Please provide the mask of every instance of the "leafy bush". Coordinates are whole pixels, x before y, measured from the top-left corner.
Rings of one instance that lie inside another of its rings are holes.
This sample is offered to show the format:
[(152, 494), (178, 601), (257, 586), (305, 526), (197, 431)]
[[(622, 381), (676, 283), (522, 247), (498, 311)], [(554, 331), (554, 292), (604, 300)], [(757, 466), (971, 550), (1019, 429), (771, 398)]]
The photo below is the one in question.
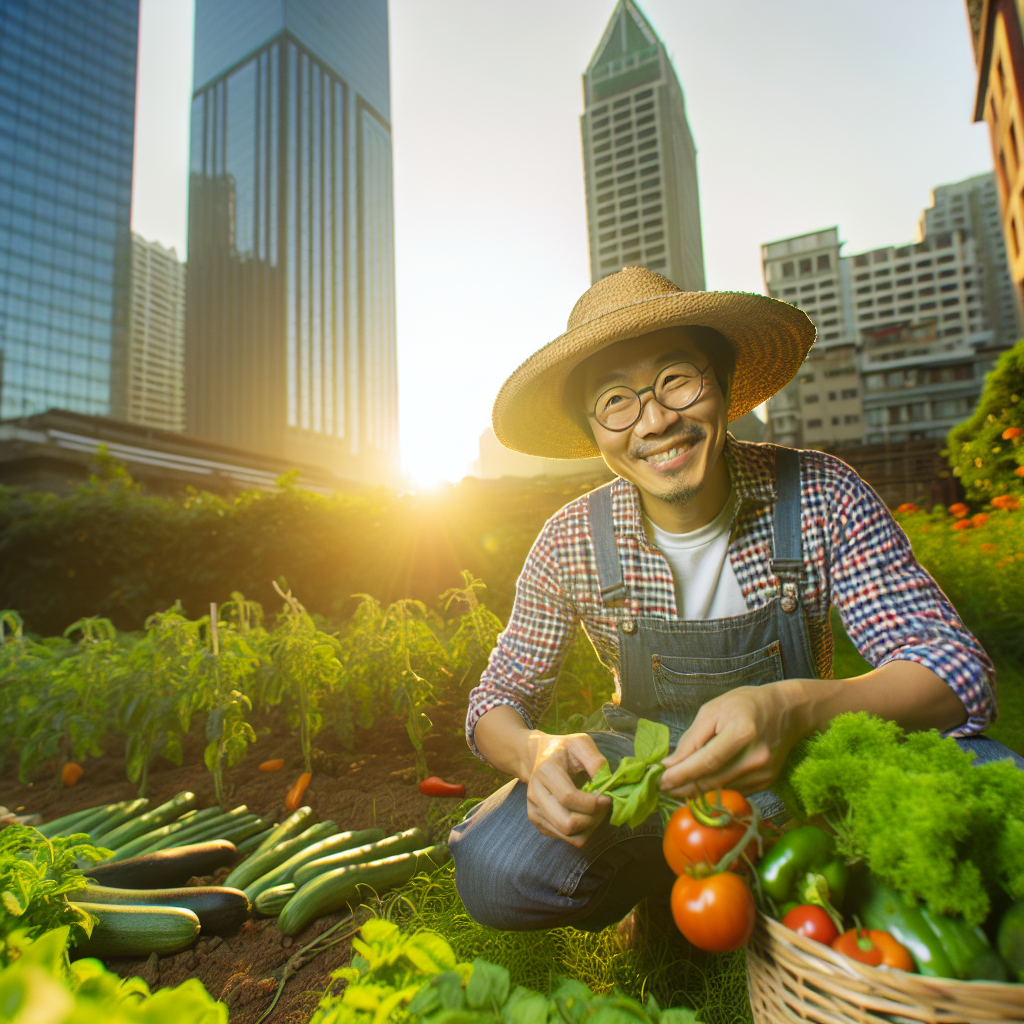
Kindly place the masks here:
[(996, 366), (987, 376), (982, 394), (971, 418), (953, 428), (948, 436), (946, 455), (954, 475), (960, 478), (969, 501), (983, 505), (999, 494), (1024, 497), (1024, 384), (1024, 338), (1002, 355)]

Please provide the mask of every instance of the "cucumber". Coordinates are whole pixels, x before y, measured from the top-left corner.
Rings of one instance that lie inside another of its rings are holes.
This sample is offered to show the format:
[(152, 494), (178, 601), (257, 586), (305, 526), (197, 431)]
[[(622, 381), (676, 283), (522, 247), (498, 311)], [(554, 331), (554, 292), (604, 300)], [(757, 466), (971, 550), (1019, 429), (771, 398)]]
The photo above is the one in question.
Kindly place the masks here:
[(308, 805), (299, 808), (274, 829), (271, 833), (256, 850), (257, 853), (276, 845), (280, 842), (298, 835), (313, 823), (314, 813)]
[(245, 894), (238, 889), (219, 886), (145, 889), (112, 888), (91, 883), (81, 893), (81, 898), (87, 903), (122, 906), (177, 907), (191, 911), (198, 918), (202, 934), (233, 935), (250, 914), (251, 905)]
[(221, 837), (216, 831), (224, 831), (243, 820), (251, 820), (255, 817), (244, 804), (231, 811), (195, 824), (179, 832), (156, 841), (147, 852), (153, 852), (169, 847), (206, 841)]
[(112, 860), (116, 862), (127, 859), (146, 852), (158, 842), (167, 836), (171, 836), (216, 817), (221, 813), (219, 808), (213, 807), (202, 810), (188, 812), (176, 821), (148, 832), (124, 844), (117, 849)]
[(178, 907), (122, 906), (107, 904), (93, 904), (74, 901), (76, 906), (97, 918), (91, 937), (77, 941), (75, 951), (79, 956), (106, 957), (147, 957), (153, 953), (163, 956), (179, 952), (192, 944), (200, 932), (200, 921), (194, 912)]
[(246, 894), (252, 899), (267, 889), (293, 880), (297, 870), (308, 862), (359, 847), (368, 846), (385, 838), (381, 829), (368, 829), (355, 832), (340, 833), (299, 848), (286, 860), (245, 887)]
[[(295, 853), (319, 841), (337, 833), (338, 829), (333, 820), (313, 825), (297, 836), (281, 842), (250, 857), (235, 868), (225, 881), (226, 884), (244, 888), (258, 880), (288, 859)], [(249, 894), (252, 899), (254, 894)]]
[(269, 888), (260, 893), (255, 902), (254, 906), (257, 913), (263, 916), (277, 916), (286, 904), (297, 891), (295, 884), (290, 882)]
[(218, 833), (216, 837), (232, 842), (241, 841), (263, 830), (266, 826), (266, 822), (260, 818), (256, 818), (255, 820), (239, 824), (229, 829), (223, 830)]
[(49, 838), (66, 828), (71, 828), (84, 819), (100, 811), (110, 809), (116, 809), (117, 804), (99, 805), (77, 811), (57, 818), (38, 827), (38, 831), (43, 835)]
[(365, 887), (377, 893), (405, 884), (421, 870), (441, 864), (448, 854), (447, 844), (439, 845), (399, 854), (379, 860), (335, 869), (318, 875), (299, 889), (280, 912), (276, 928), (284, 935), (294, 936), (303, 930), (312, 920), (341, 909), (360, 898), (359, 890)]
[(243, 857), (247, 856), (258, 849), (276, 827), (276, 823), (264, 831), (248, 838), (237, 845), (238, 854)]
[(145, 812), (151, 802), (146, 798), (138, 798), (134, 800), (123, 802), (120, 809), (106, 820), (90, 834), (93, 844), (97, 845), (97, 840), (106, 838), (107, 835), (122, 824)]
[(170, 848), (133, 857), (116, 863), (112, 861), (87, 868), (83, 873), (98, 884), (129, 889), (184, 886), (191, 877), (210, 875), (220, 867), (233, 864), (237, 858), (237, 849), (229, 842), (219, 840), (211, 842)]
[(116, 803), (92, 809), (83, 814), (79, 814), (74, 820), (62, 825), (58, 822), (51, 823), (49, 831), (45, 834), (50, 838), (63, 837), (79, 833), (86, 833), (90, 834), (98, 829), (101, 824), (118, 811), (124, 805)]
[(293, 880), (300, 888), (315, 877), (328, 871), (357, 864), (375, 861), (398, 854), (422, 848), (429, 839), (417, 828), (413, 828), (381, 840), (343, 851), (332, 853), (326, 856), (309, 861), (296, 871)]
[(195, 794), (189, 791), (183, 791), (164, 803), (104, 834), (104, 846), (116, 850), (127, 843), (151, 830), (174, 821), (187, 811), (193, 809), (198, 799)]

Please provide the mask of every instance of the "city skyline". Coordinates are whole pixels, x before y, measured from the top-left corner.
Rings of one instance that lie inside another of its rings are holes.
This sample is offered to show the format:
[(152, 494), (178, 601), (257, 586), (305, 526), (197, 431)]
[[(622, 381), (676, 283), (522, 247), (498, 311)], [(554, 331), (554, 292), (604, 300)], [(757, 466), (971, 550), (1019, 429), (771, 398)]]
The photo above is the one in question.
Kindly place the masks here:
[[(407, 466), (456, 478), (466, 471), (501, 379), (531, 351), (560, 332), (571, 305), (590, 282), (578, 118), (582, 111), (581, 77), (615, 5), (567, 1), (556, 6), (525, 3), (513, 11), (452, 2), (424, 7), (392, 0), (392, 121), (395, 133), (397, 305), (403, 461)], [(960, 3), (865, 4), (855, 13), (797, 1), (772, 10), (746, 9), (738, 30), (733, 4), (717, 8), (649, 0), (640, 6), (665, 43), (686, 89), (688, 115), (697, 143), (708, 287), (761, 290), (759, 248), (762, 241), (843, 223), (848, 251), (868, 249), (914, 232), (906, 211), (920, 210), (933, 188), (992, 168), (985, 127), (971, 124), (974, 74), (966, 16)], [(421, 427), (428, 409), (419, 381), (442, 380), (464, 396), (457, 410), (438, 421), (442, 443)], [(140, 153), (136, 230), (171, 245), (175, 238), (146, 228), (145, 209), (173, 207), (173, 199), (146, 200), (145, 155)], [(147, 22), (161, 6), (144, 0), (139, 97), (147, 103)], [(154, 25), (164, 43), (154, 65), (173, 63), (165, 51), (174, 36), (165, 21)], [(460, 117), (450, 123), (443, 116), (443, 96), (458, 97)], [(495, 302), (506, 308), (509, 295), (530, 297), (514, 304), (514, 315), (492, 316)], [(179, 17), (187, 4), (163, 4), (164, 14)], [(156, 109), (173, 129), (173, 104)], [(171, 176), (165, 151), (157, 180)]]

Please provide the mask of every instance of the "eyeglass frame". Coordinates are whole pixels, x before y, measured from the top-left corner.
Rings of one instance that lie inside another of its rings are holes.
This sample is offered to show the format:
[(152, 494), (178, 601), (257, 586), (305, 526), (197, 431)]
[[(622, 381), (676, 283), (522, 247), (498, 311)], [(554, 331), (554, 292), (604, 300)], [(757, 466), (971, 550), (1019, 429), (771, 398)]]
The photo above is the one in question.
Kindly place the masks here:
[[(667, 410), (675, 412), (683, 411), (699, 401), (703, 394), (706, 370), (713, 368), (710, 359), (703, 369), (697, 367), (695, 363), (689, 360), (678, 360), (662, 368), (658, 373), (654, 383), (637, 391), (626, 385), (617, 385), (607, 388), (598, 395), (594, 402), (593, 411), (588, 411), (588, 417), (594, 419), (603, 429), (618, 433), (632, 429), (644, 414), (645, 408), (642, 395), (651, 391), (653, 400)], [(659, 400), (654, 393), (658, 380), (663, 373), (672, 366), (685, 363), (692, 366), (700, 376), (700, 386), (695, 397), (685, 405), (678, 408), (666, 405)], [(618, 388), (625, 388), (637, 396), (640, 404), (639, 410), (634, 420), (627, 426), (616, 428), (607, 426), (598, 419), (596, 412), (597, 405), (605, 394)]]

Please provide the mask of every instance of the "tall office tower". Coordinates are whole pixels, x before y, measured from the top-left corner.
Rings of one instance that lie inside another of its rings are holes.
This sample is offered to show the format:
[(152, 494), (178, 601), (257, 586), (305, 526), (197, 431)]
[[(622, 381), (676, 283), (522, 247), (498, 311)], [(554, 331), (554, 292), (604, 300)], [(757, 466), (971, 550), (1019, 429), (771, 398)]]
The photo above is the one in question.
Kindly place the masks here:
[(82, 413), (119, 416), (131, 251), (130, 226), (138, 17), (138, 0), (0, 0), (0, 418), (21, 417), (57, 407)]
[(704, 290), (705, 283), (695, 146), (689, 129), (682, 90), (665, 48), (633, 0), (620, 0), (583, 78), (585, 112), (581, 117), (592, 283), (628, 265), (641, 265), (661, 273), (685, 290)]
[(323, 467), (347, 479), (375, 482), (388, 479), (398, 451), (387, 0), (198, 0), (196, 7), (194, 88), (191, 152), (189, 261), (186, 313), (186, 417), (188, 432), (221, 443)]
[(972, 36), (977, 74), (974, 112), (974, 120), (988, 123), (994, 165), (997, 173), (1001, 223), (1019, 318), (1024, 325), (1024, 97), (1024, 27), (1020, 5), (1012, 0), (965, 0)]
[(919, 241), (841, 257), (837, 228), (763, 245), (762, 262), (768, 294), (803, 308), (819, 328), (819, 338), (796, 380), (767, 404), (776, 439), (781, 443), (827, 448), (860, 440), (868, 444), (942, 438), (975, 407), (987, 371), (1016, 338), (1010, 271), (1000, 256), (998, 229), (992, 229), (992, 174), (935, 189), (933, 205), (920, 214)]
[(917, 234), (920, 241), (939, 232), (961, 228), (974, 238), (977, 244), (979, 302), (987, 326), (994, 331), (993, 342), (1000, 347), (1011, 347), (1021, 335), (1012, 280), (1007, 270), (1007, 256), (1001, 221), (999, 198), (995, 175), (990, 172), (956, 183), (937, 187), (932, 194), (932, 205), (922, 211)]
[(178, 259), (174, 249), (168, 250), (133, 233), (128, 339), (125, 372), (124, 419), (132, 423), (166, 430), (181, 431), (185, 429), (184, 379), (184, 344), (186, 267)]

